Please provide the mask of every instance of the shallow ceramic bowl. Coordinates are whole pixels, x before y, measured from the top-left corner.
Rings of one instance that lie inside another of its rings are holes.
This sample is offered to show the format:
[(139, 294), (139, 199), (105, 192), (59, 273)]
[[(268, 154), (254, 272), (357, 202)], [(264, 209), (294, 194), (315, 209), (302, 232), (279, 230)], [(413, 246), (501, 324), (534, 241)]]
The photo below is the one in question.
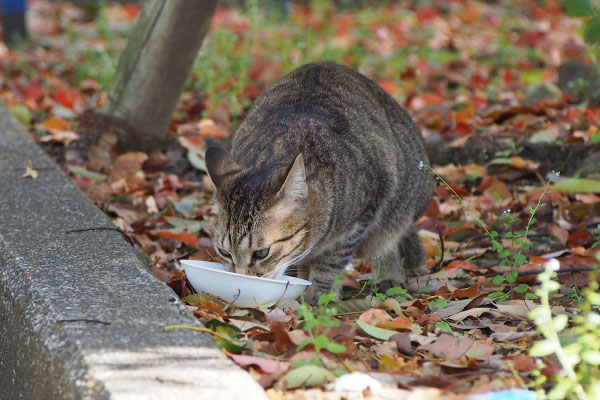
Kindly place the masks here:
[(311, 285), (310, 281), (284, 275), (281, 280), (256, 277), (229, 272), (219, 263), (194, 260), (181, 260), (188, 279), (194, 289), (198, 292), (205, 292), (242, 307), (253, 307), (285, 299), (295, 299)]

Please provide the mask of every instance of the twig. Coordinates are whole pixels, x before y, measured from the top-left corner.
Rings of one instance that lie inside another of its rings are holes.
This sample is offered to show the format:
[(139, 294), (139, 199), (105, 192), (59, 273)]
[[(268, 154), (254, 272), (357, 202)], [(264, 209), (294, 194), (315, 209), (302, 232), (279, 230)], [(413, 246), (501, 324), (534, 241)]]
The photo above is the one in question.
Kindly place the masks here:
[[(487, 234), (478, 234), (462, 240), (457, 247), (452, 250), (452, 253), (455, 254), (461, 250), (464, 250), (474, 246), (467, 245), (471, 242), (474, 242), (481, 239), (487, 239)], [(542, 233), (529, 234), (527, 238), (541, 237), (545, 237), (551, 235), (546, 232), (540, 232)], [(506, 233), (506, 230), (499, 230), (499, 234), (503, 234)]]
[(128, 241), (131, 246), (135, 246), (133, 241), (129, 235), (119, 228), (115, 227), (92, 227), (90, 228), (85, 228), (69, 230), (64, 233), (66, 234), (75, 233), (89, 231), (101, 231), (105, 230), (114, 231), (118, 232), (124, 236), (124, 238)]
[(271, 307), (269, 307), (269, 310), (271, 310), (275, 309), (278, 303), (283, 297), (287, 291), (290, 283), (291, 282), (287, 281), (285, 288), (283, 292), (280, 297), (279, 297)]
[(239, 297), (241, 293), (241, 290), (239, 289), (238, 288), (237, 293), (231, 301), (223, 308), (223, 312), (226, 312), (235, 302)]
[(441, 248), (441, 253), (438, 270), (441, 270), (443, 266), (444, 259), (444, 255), (445, 249), (444, 240), (441, 229), (439, 227), (436, 227), (439, 236)]

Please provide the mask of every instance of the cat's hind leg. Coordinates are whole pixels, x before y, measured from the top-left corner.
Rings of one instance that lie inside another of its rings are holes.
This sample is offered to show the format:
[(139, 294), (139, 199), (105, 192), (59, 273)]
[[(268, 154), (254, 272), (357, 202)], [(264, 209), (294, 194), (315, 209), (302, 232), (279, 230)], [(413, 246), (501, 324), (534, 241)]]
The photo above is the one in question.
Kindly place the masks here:
[[(414, 224), (412, 224), (405, 231), (387, 235), (388, 241), (383, 246), (381, 236), (376, 240), (367, 241), (361, 248), (361, 255), (375, 258), (374, 262), (380, 265), (380, 280), (383, 281), (381, 287), (406, 286), (406, 270), (413, 270), (423, 265), (425, 260), (425, 251)], [(378, 244), (376, 247), (371, 244)]]

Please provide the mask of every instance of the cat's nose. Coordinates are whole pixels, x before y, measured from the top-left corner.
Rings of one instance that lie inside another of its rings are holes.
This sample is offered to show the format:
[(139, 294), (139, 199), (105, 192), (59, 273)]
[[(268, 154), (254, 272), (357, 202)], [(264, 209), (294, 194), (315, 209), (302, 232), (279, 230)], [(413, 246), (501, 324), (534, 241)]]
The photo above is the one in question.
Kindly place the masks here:
[(256, 274), (254, 274), (249, 266), (250, 265), (244, 265), (242, 266), (236, 266), (235, 269), (236, 273), (246, 275), (250, 275), (254, 276)]

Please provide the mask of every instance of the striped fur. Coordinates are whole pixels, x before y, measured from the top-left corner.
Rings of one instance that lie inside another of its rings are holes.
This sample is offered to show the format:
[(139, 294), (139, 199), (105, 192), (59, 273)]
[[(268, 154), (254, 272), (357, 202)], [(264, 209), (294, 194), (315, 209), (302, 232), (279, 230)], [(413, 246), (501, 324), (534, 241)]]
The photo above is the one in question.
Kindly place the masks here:
[[(232, 255), (223, 262), (236, 272), (277, 278), (293, 265), (308, 270), (316, 295), (329, 290), (336, 274), (340, 272), (355, 252), (365, 257), (381, 256), (383, 277), (399, 284), (405, 281), (403, 266), (414, 269), (424, 261), (424, 251), (415, 229), (415, 220), (425, 212), (431, 198), (433, 181), (425, 171), (418, 168), (420, 161), (427, 163), (422, 137), (408, 113), (375, 83), (349, 68), (331, 63), (307, 64), (283, 77), (258, 98), (235, 133), (233, 138), (232, 155), (218, 148), (209, 148), (206, 153), (207, 169), (216, 189), (217, 216), (215, 226), (214, 245)], [(256, 251), (270, 246), (269, 255), (262, 260), (252, 256)]]

